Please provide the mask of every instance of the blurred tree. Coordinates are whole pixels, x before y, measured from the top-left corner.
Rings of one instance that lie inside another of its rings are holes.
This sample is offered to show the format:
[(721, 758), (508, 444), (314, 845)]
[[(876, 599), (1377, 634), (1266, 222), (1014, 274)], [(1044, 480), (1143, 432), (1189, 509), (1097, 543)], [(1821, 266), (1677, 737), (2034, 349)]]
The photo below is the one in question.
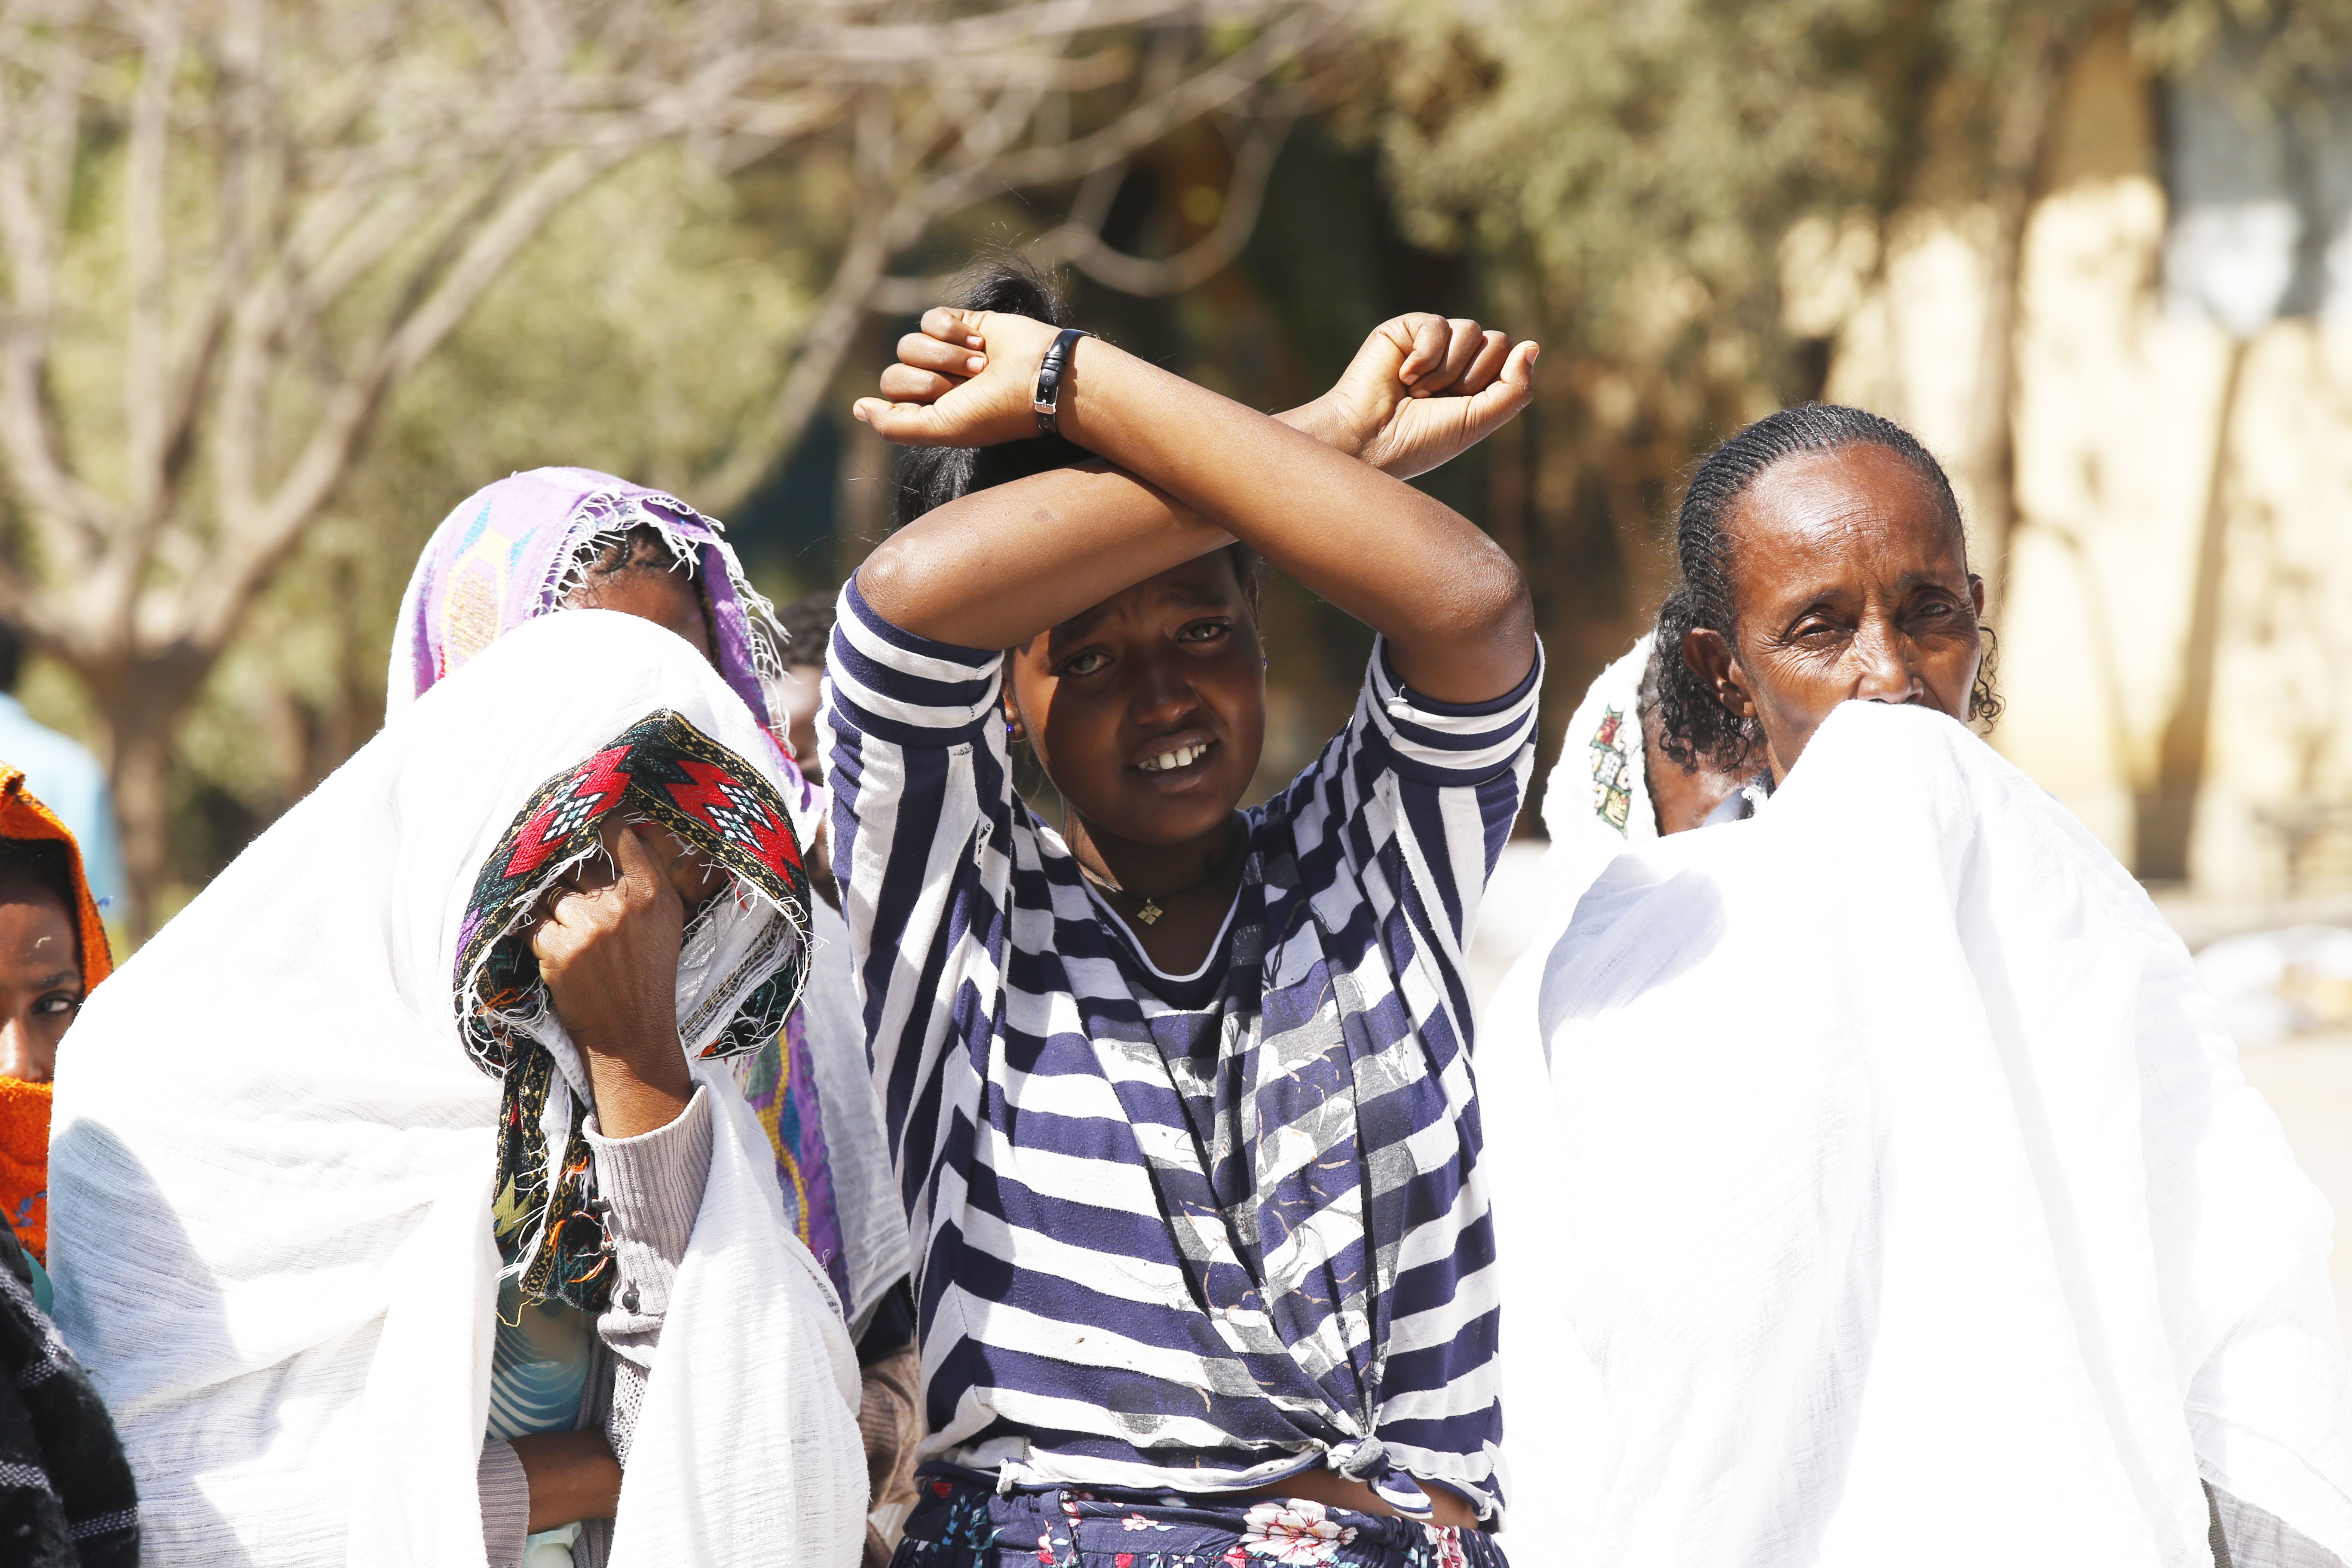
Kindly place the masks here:
[[(1078, 181), (1182, 124), (1219, 110), (1244, 113), (1348, 19), (1343, 0), (1037, 0), (979, 7), (955, 0), (709, 0), (687, 7), (629, 0), (547, 5), (532, 0), (253, 0), (121, 7), (83, 0), (16, 0), (0, 6), (0, 466), (5, 471), (0, 613), (80, 679), (115, 776), (135, 926), (146, 927), (168, 857), (168, 765), (177, 727), (253, 605), (336, 495), (390, 400), (569, 201), (651, 149), (683, 144), (720, 171), (835, 153), (845, 170), (828, 275), (767, 388), (681, 457), (677, 487), (722, 510), (751, 492), (797, 436), (899, 257), (938, 222), (1003, 189)], [(1085, 213), (1059, 243), (1082, 248)]]

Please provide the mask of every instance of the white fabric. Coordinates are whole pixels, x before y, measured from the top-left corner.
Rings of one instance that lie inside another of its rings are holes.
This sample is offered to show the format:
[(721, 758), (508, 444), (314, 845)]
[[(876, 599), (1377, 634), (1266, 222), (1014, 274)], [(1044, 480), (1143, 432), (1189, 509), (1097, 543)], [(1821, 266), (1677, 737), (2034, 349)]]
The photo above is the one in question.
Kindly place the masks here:
[[(1657, 840), (1656, 815), (1649, 790), (1639, 705), (1639, 690), (1651, 654), (1654, 633), (1646, 634), (1594, 679), (1567, 726), (1559, 757), (1547, 779), (1541, 813), (1549, 844), (1543, 868), (1544, 883), (1563, 917), (1587, 886), (1628, 845)], [(1622, 811), (1612, 804), (1612, 785), (1623, 792)]]
[[(1555, 1485), (1553, 1478), (1570, 1469), (1581, 1477), (1600, 1461), (1591, 1386), (1547, 1391), (1570, 1398), (1565, 1410), (1538, 1403), (1516, 1351), (1544, 1310), (1538, 1304), (1555, 1283), (1543, 1214), (1555, 1174), (1547, 1163), (1554, 1120), (1537, 1002), (1544, 969), (1586, 889), (1628, 847), (1660, 840), (1648, 781), (1638, 696), (1655, 636), (1646, 633), (1594, 679), (1574, 711), (1547, 779), (1541, 808), (1548, 841), (1535, 876), (1540, 893), (1523, 947), (1478, 1018), (1475, 1068), (1501, 1284), (1504, 1385), (1509, 1395), (1502, 1443), (1508, 1532), (1504, 1538), (1514, 1564), (1554, 1563), (1580, 1526), (1588, 1489)], [(1613, 781), (1627, 794), (1622, 826), (1614, 821), (1607, 795)], [(1555, 1384), (1585, 1369), (1580, 1360), (1547, 1368)]]
[(812, 904), (813, 954), (803, 1001), (812, 1067), (825, 1115), (824, 1134), (856, 1317), (850, 1326), (853, 1339), (862, 1335), (890, 1285), (909, 1272), (909, 1247), (906, 1215), (890, 1159), (883, 1106), (870, 1069), (856, 993), (847, 925), (839, 913), (818, 898)]
[[(488, 1400), (497, 1256), (488, 1226), (499, 1088), (465, 1053), (452, 1000), (459, 922), (477, 871), (535, 786), (588, 757), (642, 717), (669, 708), (759, 769), (773, 766), (746, 708), (685, 642), (646, 622), (584, 610), (521, 626), (418, 701), (257, 842), (91, 999), (58, 1084), (51, 1198), (59, 1320), (105, 1393), (137, 1475), (149, 1561), (172, 1563), (404, 1564), (481, 1561), (476, 1472)], [(764, 1138), (722, 1063), (696, 1065), (717, 1114), (711, 1173), (677, 1281), (620, 1504), (614, 1563), (851, 1563), (860, 1550), (866, 1492), (854, 1361), (824, 1277), (785, 1225)]]
[(2062, 808), (1958, 724), (1926, 710), (1849, 702), (1832, 715), (1759, 818), (1630, 850), (1594, 885), (1541, 963), (1539, 1013), (1550, 1059), (1498, 1083), (1481, 1063), (1505, 1279), (1504, 1372), (1514, 1400), (1514, 1567), (1878, 1568), (1884, 1564), (2209, 1564), (2204, 1480), (2352, 1562), (2352, 1392), (2325, 1275), (2332, 1218), (2236, 1058), (2186, 953), (2137, 884)]
[[(1543, 783), (1543, 833), (1550, 841), (1535, 870), (1540, 899), (1513, 963), (1476, 1025), (1479, 1096), (1495, 1100), (1494, 1079), (1527, 1084), (1527, 1072), (1536, 1066), (1536, 979), (1585, 890), (1630, 844), (1654, 844), (1658, 838), (1658, 811), (1649, 796), (1649, 754), (1642, 744), (1642, 679), (1656, 632), (1642, 632), (1642, 638), (1587, 686)], [(1513, 1432), (1524, 1432), (1529, 1422), (1506, 1422), (1506, 1451)], [(1622, 789), (1622, 812), (1612, 807), (1612, 784)]]

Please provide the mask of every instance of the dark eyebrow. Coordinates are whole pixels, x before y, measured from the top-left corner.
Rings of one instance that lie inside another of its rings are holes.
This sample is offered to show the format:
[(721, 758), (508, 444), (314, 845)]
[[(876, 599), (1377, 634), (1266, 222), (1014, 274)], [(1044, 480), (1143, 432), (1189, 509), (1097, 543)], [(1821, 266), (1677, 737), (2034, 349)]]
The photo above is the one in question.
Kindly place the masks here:
[[(1092, 631), (1109, 611), (1111, 602), (1106, 601), (1074, 616), (1052, 628), (1048, 634), (1049, 650), (1055, 645), (1080, 639)], [(1230, 608), (1230, 598), (1213, 588), (1193, 585), (1163, 589), (1167, 601), (1183, 608), (1222, 610)]]
[(1081, 637), (1093, 628), (1107, 614), (1109, 603), (1106, 601), (1079, 613), (1050, 629), (1048, 636), (1049, 650), (1055, 640)]
[(34, 988), (42, 992), (60, 988), (79, 988), (81, 984), (81, 977), (79, 973), (72, 971), (63, 971), (54, 973), (35, 982)]

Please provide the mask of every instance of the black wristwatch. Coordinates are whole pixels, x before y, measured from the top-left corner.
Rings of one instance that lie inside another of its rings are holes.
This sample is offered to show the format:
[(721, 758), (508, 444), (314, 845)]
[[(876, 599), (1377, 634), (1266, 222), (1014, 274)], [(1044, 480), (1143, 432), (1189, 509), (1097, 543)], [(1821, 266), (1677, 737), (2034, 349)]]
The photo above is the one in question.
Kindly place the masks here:
[(1080, 338), (1095, 335), (1080, 329), (1066, 328), (1060, 331), (1043, 357), (1033, 395), (1033, 410), (1042, 435), (1050, 437), (1058, 437), (1057, 417), (1059, 396), (1076, 342)]

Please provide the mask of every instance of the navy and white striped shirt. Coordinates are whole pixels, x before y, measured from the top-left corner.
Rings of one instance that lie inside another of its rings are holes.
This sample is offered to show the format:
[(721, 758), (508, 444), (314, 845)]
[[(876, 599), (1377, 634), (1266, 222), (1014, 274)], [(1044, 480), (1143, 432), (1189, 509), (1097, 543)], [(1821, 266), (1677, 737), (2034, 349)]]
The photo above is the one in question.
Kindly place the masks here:
[(1351, 720), (1279, 798), (1248, 812), (1244, 883), (1213, 957), (1195, 977), (1162, 976), (1083, 879), (1065, 844), (1013, 793), (999, 696), (1001, 655), (936, 643), (887, 624), (852, 584), (843, 593), (825, 685), (834, 847), (867, 1033), (915, 1240), (928, 1438), (921, 1454), (1007, 1475), (1014, 1481), (1213, 1492), (1258, 1486), (1325, 1462), (1411, 1507), (1424, 1501), (1413, 1477), (1449, 1483), (1486, 1514), (1497, 1504), (1496, 1275), (1468, 1055), (1470, 1008), (1460, 956), (1530, 770), (1540, 664), (1507, 697), (1468, 708), (1431, 702), (1401, 685), (1380, 647)]

